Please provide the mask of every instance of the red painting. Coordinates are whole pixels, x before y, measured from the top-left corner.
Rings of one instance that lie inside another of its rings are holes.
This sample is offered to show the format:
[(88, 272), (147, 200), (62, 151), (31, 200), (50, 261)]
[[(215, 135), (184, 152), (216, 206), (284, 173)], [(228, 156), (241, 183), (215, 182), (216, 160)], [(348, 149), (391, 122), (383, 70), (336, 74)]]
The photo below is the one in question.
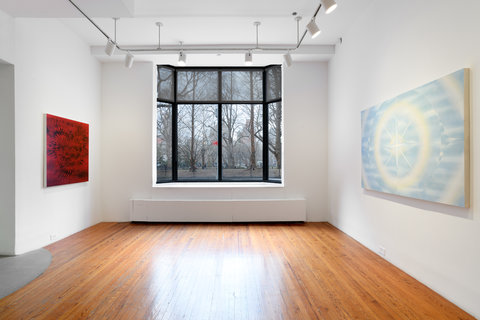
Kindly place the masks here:
[(89, 175), (89, 126), (88, 124), (46, 114), (46, 185), (47, 187), (88, 181)]

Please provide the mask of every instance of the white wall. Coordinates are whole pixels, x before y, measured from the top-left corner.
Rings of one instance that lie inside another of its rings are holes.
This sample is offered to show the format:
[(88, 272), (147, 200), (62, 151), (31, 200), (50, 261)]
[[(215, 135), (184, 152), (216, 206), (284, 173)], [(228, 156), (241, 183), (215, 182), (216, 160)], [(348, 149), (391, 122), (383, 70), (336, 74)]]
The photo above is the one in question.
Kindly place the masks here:
[(14, 66), (12, 65), (14, 57), (14, 19), (0, 10), (0, 151), (0, 251), (0, 255), (12, 255), (15, 251), (15, 146), (14, 119), (15, 115), (14, 86)]
[[(59, 21), (52, 19), (15, 19), (15, 141), (16, 157), (15, 162), (16, 188), (16, 253), (18, 254), (41, 247), (52, 242), (51, 235), (55, 235), (57, 240), (101, 221), (100, 200), (100, 171), (101, 68), (99, 62), (90, 55), (89, 47)], [(43, 116), (44, 112), (88, 123), (90, 124), (90, 182), (47, 188), (43, 188), (44, 142), (44, 131)]]
[(0, 156), (0, 251), (0, 255), (12, 255), (15, 251), (15, 135), (14, 118), (15, 120), (14, 99), (15, 94), (14, 87), (14, 68), (12, 64), (3, 63), (0, 59)]
[(14, 19), (2, 11), (0, 9), (0, 59), (13, 64), (14, 54)]
[(307, 218), (311, 221), (321, 221), (327, 218), (326, 148), (327, 138), (327, 63), (298, 63), (285, 70), (284, 79), (285, 188), (152, 188), (152, 122), (155, 88), (155, 73), (153, 63), (135, 63), (132, 69), (125, 69), (121, 63), (108, 63), (103, 65), (102, 156), (102, 194), (104, 218), (107, 221), (129, 221), (130, 198), (152, 198), (177, 200), (186, 199), (270, 199), (303, 198), (307, 199)]
[[(480, 156), (480, 132), (476, 125), (480, 123), (480, 42), (478, 41), (480, 2), (476, 0), (449, 1), (445, 0), (403, 1), (377, 0), (369, 8), (366, 14), (359, 18), (344, 36), (342, 45), (337, 46), (337, 52), (329, 67), (329, 146), (328, 150), (329, 180), (329, 200), (330, 222), (376, 252), (379, 245), (386, 247), (387, 259), (475, 316), (480, 318), (480, 207), (477, 201), (480, 197), (480, 171), (478, 167)], [(361, 190), (361, 181), (360, 111), (423, 84), (465, 67), (471, 68), (472, 173), (472, 209), (464, 209)]]

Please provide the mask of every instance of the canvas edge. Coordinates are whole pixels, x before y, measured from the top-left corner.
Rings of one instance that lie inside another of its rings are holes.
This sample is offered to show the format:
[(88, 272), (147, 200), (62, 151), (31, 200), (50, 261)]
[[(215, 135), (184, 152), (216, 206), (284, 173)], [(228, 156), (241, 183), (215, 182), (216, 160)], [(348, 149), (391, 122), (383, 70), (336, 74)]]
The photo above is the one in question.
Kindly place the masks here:
[(465, 201), (465, 208), (470, 208), (470, 190), (471, 185), (470, 168), (470, 158), (471, 154), (470, 145), (471, 136), (470, 127), (470, 110), (471, 106), (470, 101), (470, 68), (464, 68), (464, 132), (464, 179)]
[(360, 176), (361, 188), (368, 191), (367, 187), (364, 183), (364, 178), (365, 180), (364, 173), (364, 164), (363, 157), (364, 153), (363, 148), (363, 137), (364, 131), (363, 133), (364, 125), (364, 115), (367, 109), (361, 110), (360, 111), (360, 160), (361, 164), (360, 169)]
[(90, 165), (92, 161), (91, 162), (90, 155), (91, 157), (90, 148), (90, 123), (85, 122), (81, 122), (84, 123), (87, 127), (87, 159), (88, 163), (87, 168), (87, 176), (86, 181), (80, 182), (81, 183), (86, 183), (90, 182)]
[(43, 162), (44, 160), (43, 167), (43, 187), (46, 188), (48, 187), (47, 182), (47, 118), (49, 114), (45, 113), (44, 112), (43, 119)]

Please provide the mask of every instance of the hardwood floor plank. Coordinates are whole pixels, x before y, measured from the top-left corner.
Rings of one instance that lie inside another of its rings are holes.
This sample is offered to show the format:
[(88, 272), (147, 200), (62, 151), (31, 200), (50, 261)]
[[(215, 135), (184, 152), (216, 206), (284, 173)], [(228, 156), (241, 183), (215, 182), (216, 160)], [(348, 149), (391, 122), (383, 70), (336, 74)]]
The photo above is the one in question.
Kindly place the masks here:
[(0, 300), (0, 319), (161, 319), (166, 320), (189, 319), (335, 319), (475, 319), (459, 308), (327, 223), (283, 224), (173, 224), (101, 223), (48, 246), (53, 256), (52, 263), (45, 273), (23, 288)]

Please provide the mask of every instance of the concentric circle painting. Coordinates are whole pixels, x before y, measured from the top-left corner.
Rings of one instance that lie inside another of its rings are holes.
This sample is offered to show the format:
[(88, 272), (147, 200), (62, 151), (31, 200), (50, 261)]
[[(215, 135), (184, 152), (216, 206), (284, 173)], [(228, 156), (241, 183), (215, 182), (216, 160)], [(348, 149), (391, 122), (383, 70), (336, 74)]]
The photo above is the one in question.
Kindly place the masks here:
[(362, 187), (371, 190), (463, 207), (469, 207), (469, 69), (463, 69), (365, 110), (361, 113), (362, 129)]

